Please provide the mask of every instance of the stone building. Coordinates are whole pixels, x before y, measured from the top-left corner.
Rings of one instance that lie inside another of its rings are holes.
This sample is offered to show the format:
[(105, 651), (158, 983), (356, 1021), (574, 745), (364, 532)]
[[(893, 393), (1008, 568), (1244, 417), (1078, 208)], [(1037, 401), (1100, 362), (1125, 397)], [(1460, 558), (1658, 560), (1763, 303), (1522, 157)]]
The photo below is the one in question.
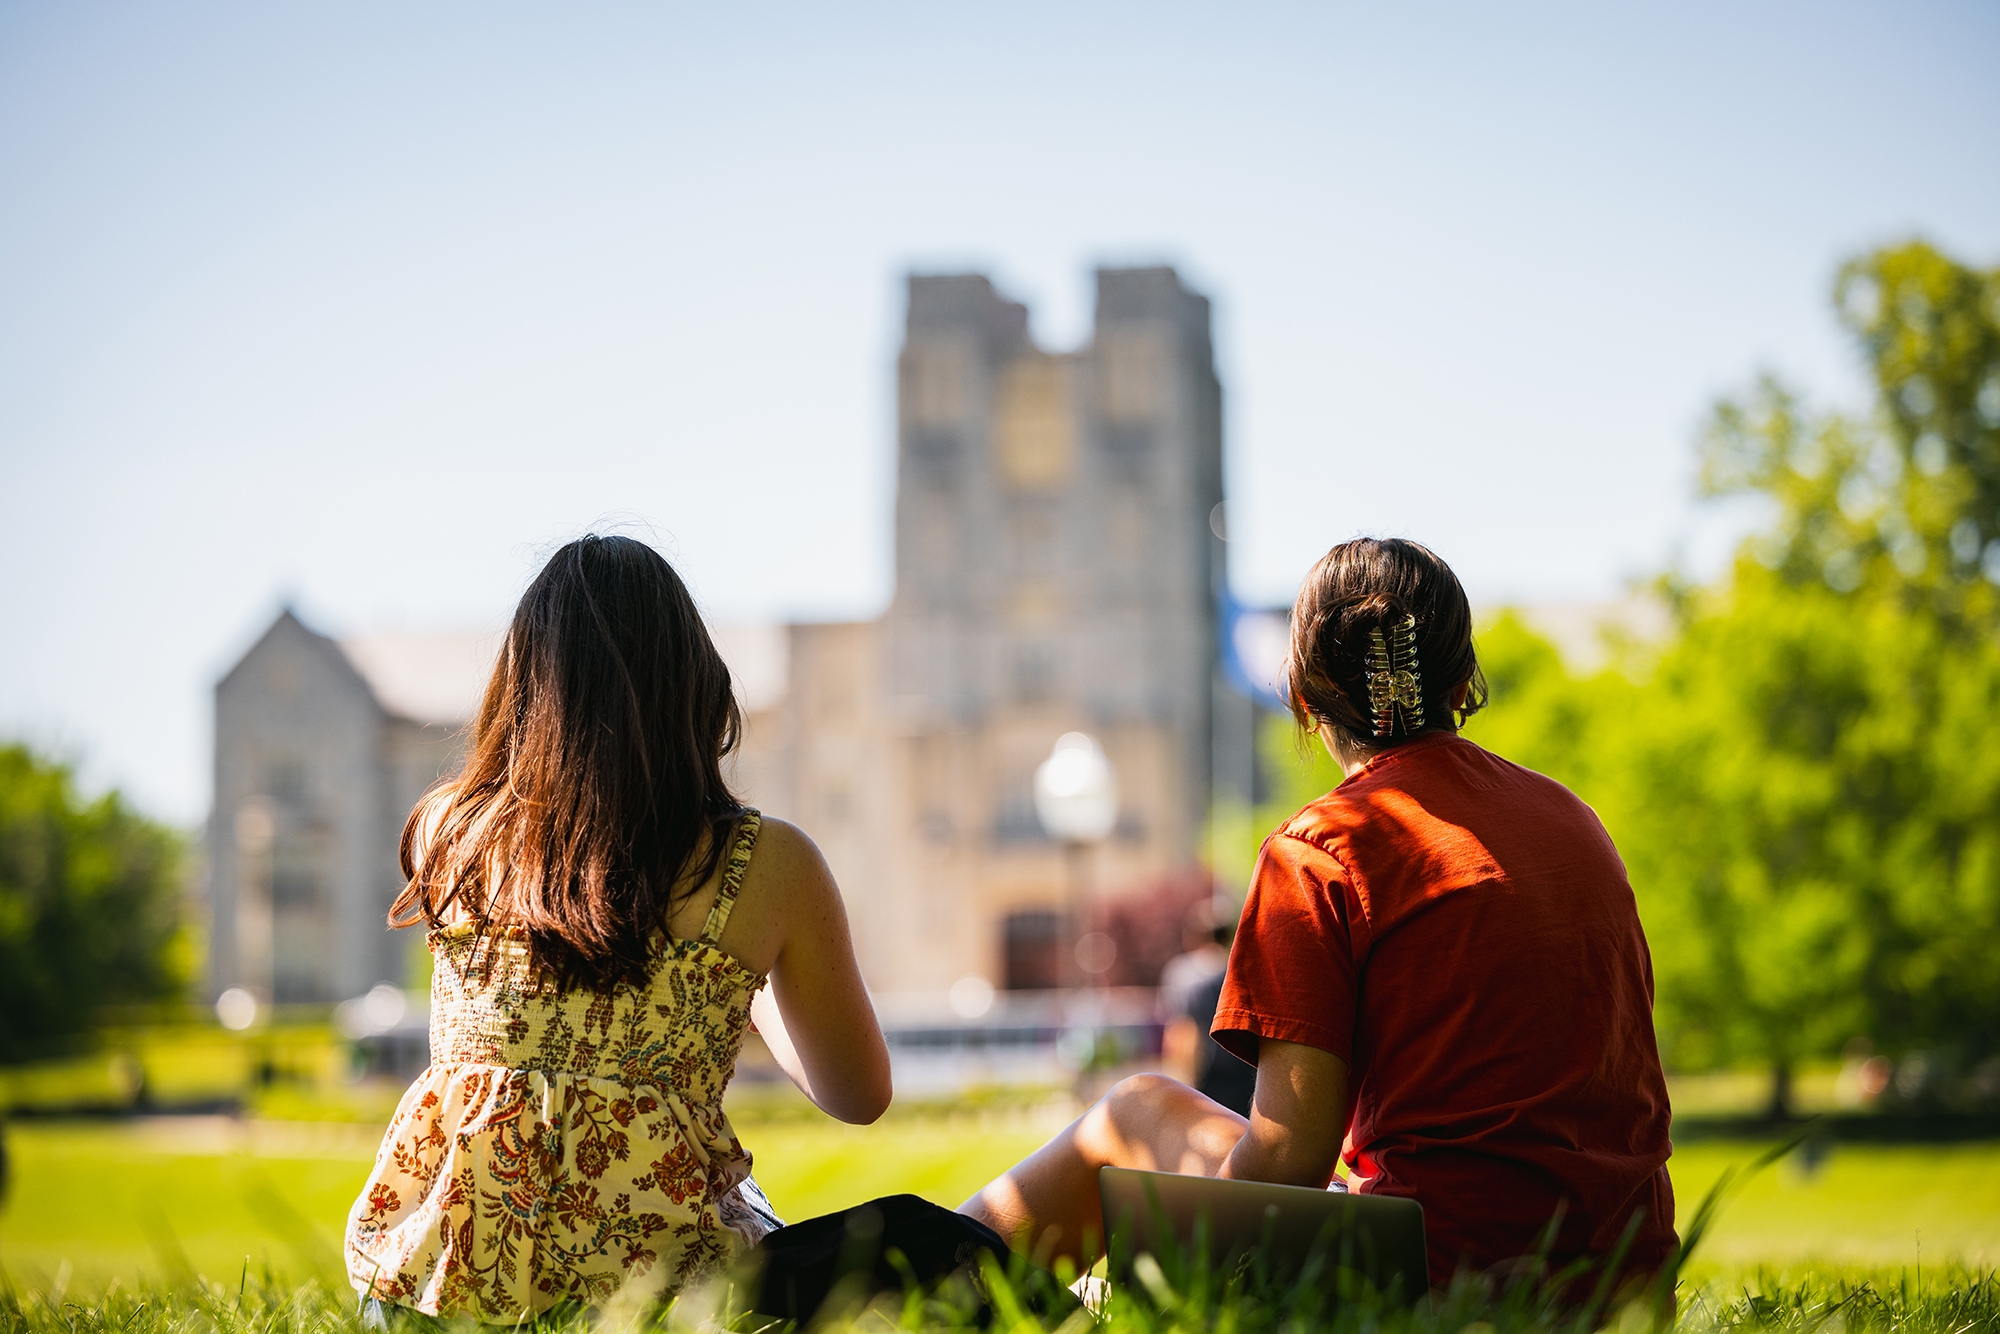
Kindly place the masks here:
[[(820, 844), (844, 889), (865, 976), (876, 992), (936, 997), (968, 975), (1019, 988), (1075, 980), (1067, 932), (1076, 898), (1142, 887), (1197, 863), (1209, 805), (1218, 714), (1216, 591), (1223, 586), (1221, 406), (1206, 301), (1167, 268), (1098, 270), (1094, 338), (1073, 353), (1035, 347), (1025, 311), (978, 275), (912, 276), (899, 366), (895, 591), (884, 617), (868, 622), (717, 628), (750, 720), (733, 772), (746, 800), (803, 826)], [(459, 761), (458, 737), (496, 645), (475, 636), (405, 636), (333, 642), (285, 613), (216, 688), (216, 802), (211, 833), (214, 989), (243, 984), (283, 1002), (337, 1000), (406, 975), (410, 948), (381, 925), (401, 882), (396, 847), (405, 816), (424, 788)], [(1033, 809), (1032, 775), (1061, 733), (1096, 736), (1117, 771), (1122, 815), (1102, 846), (1069, 854), (1044, 836)]]
[(322, 1003), (354, 996), (383, 981), (403, 982), (414, 942), (385, 928), (385, 916), (402, 883), (397, 851), (405, 817), (424, 790), (461, 760), (460, 732), (475, 703), (497, 641), (481, 635), (383, 635), (336, 641), (307, 628), (288, 608), (215, 687), (214, 805), (209, 827), (210, 993), (239, 985), (278, 1003)]

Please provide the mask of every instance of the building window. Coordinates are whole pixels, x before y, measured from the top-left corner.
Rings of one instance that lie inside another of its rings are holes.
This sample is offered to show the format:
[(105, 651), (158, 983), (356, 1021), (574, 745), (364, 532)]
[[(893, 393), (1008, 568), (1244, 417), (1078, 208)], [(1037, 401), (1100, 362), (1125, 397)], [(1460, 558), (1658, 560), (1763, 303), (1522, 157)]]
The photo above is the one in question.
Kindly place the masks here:
[(1101, 414), (1110, 423), (1127, 426), (1151, 422), (1157, 418), (1167, 352), (1155, 335), (1133, 331), (1100, 336), (1096, 349), (1096, 364)]
[(270, 893), (273, 907), (281, 910), (296, 909), (317, 910), (320, 906), (320, 880), (318, 860), (291, 840), (280, 838), (273, 846)]
[(912, 805), (915, 809), (917, 825), (926, 841), (941, 844), (950, 842), (954, 833), (951, 802), (955, 789), (952, 779), (950, 739), (939, 734), (920, 734), (910, 740), (909, 755)]
[(281, 824), (271, 845), (269, 869), (270, 939), (273, 998), (282, 1003), (321, 1002), (334, 999), (332, 957), (328, 939), (331, 923), (326, 891), (328, 881), (325, 843), (311, 828), (287, 830)]
[(1000, 474), (1015, 488), (1036, 490), (1053, 489), (1067, 481), (1071, 472), (1075, 432), (1069, 397), (1068, 363), (1056, 358), (1032, 354), (1011, 361), (1003, 373), (996, 412), (995, 433)]
[(1055, 697), (1056, 669), (1053, 651), (1044, 645), (1025, 645), (1016, 650), (1013, 663), (1013, 693), (1017, 702), (1025, 704), (1044, 703)]
[(993, 825), (994, 842), (1002, 844), (1034, 843), (1046, 841), (1048, 837), (1041, 824), (1034, 805), (1031, 770), (1003, 785)]
[(1106, 425), (1102, 430), (1100, 440), (1109, 471), (1116, 480), (1135, 487), (1142, 486), (1149, 480), (1154, 458), (1153, 431), (1149, 426)]
[(905, 353), (902, 380), (904, 422), (919, 428), (954, 426), (964, 421), (970, 403), (971, 359), (970, 350), (956, 341), (939, 340), (911, 346)]
[(292, 757), (270, 759), (264, 767), (263, 782), (264, 793), (280, 802), (296, 804), (304, 800), (308, 787), (306, 766), (302, 760)]
[(1138, 563), (1145, 553), (1145, 517), (1136, 498), (1127, 494), (1115, 496), (1106, 507), (1104, 525), (1106, 543), (1112, 558), (1121, 564), (1130, 565)]
[(927, 581), (948, 581), (953, 576), (958, 556), (958, 532), (953, 513), (942, 500), (913, 503), (907, 507), (898, 525), (899, 571)]
[(962, 450), (960, 433), (953, 428), (912, 428), (906, 437), (905, 453), (915, 477), (934, 487), (947, 488), (957, 480)]
[(1051, 989), (1061, 985), (1062, 946), (1064, 936), (1062, 916), (1053, 910), (1036, 909), (1009, 913), (1002, 924), (1005, 987), (1011, 990)]
[(1021, 504), (1009, 511), (1008, 524), (1011, 564), (1016, 572), (1028, 575), (1038, 575), (1050, 573), (1056, 566), (1056, 526), (1053, 514), (1042, 504)]

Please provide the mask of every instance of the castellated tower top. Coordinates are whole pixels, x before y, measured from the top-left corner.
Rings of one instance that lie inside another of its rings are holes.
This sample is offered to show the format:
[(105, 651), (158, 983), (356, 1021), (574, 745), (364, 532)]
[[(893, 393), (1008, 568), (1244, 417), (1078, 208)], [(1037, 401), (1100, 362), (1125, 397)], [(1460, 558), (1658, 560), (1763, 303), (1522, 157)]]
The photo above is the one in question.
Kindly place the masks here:
[(1027, 309), (1024, 304), (1002, 298), (985, 275), (967, 274), (959, 275), (911, 275), (906, 330), (912, 338), (937, 330), (972, 330), (980, 333), (993, 351), (1004, 353), (1029, 346)]

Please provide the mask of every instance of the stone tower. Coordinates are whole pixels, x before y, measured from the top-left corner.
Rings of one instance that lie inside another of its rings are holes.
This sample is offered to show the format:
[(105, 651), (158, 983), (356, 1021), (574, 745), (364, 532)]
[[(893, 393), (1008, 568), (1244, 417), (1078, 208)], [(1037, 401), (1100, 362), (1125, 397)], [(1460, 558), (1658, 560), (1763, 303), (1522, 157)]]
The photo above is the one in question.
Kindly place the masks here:
[(1220, 387), (1213, 366), (1209, 305), (1167, 268), (1098, 270), (1094, 340), (1076, 353), (1050, 354), (1032, 344), (1025, 311), (978, 275), (911, 277), (905, 346), (900, 357), (895, 596), (882, 627), (886, 719), (910, 819), (901, 874), (918, 909), (894, 924), (907, 950), (980, 960), (987, 975), (1020, 985), (1045, 968), (1065, 872), (1033, 813), (1032, 773), (1063, 731), (1088, 731), (1102, 742), (1119, 775), (1122, 818), (1088, 873), (1101, 888), (1121, 888), (1186, 867), (1198, 854), (1208, 800), (1216, 590), (1225, 556), (1209, 518), (1222, 499)]

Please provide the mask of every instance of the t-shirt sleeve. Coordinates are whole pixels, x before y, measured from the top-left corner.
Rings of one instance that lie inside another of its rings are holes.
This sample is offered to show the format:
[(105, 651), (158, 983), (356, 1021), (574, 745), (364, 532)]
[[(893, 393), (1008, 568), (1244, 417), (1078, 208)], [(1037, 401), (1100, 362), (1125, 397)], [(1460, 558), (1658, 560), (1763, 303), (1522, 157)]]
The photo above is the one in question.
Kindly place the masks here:
[(1234, 1055), (1255, 1065), (1261, 1037), (1313, 1046), (1351, 1063), (1358, 971), (1350, 920), (1354, 910), (1340, 865), (1330, 853), (1305, 840), (1279, 833), (1265, 841), (1252, 878), (1211, 1030), (1216, 1040)]

